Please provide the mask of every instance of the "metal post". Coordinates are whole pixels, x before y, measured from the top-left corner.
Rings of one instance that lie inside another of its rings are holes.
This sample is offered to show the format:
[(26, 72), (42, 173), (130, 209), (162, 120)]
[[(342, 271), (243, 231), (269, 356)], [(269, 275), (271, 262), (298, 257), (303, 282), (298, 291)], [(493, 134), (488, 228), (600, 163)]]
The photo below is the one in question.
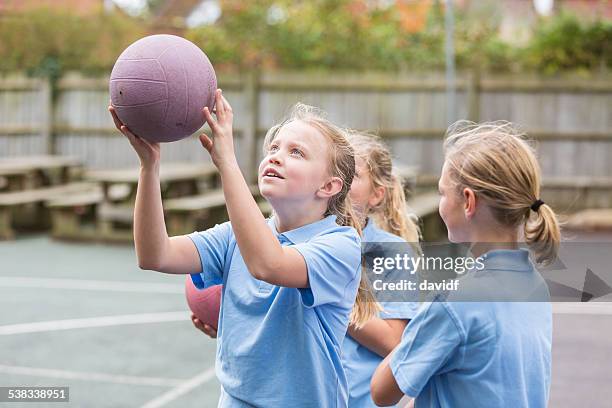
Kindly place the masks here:
[(446, 65), (446, 82), (447, 122), (449, 124), (453, 123), (456, 119), (455, 77), (455, 66), (454, 39), (453, 41), (454, 33), (453, 0), (445, 0), (445, 27), (446, 39), (445, 43)]

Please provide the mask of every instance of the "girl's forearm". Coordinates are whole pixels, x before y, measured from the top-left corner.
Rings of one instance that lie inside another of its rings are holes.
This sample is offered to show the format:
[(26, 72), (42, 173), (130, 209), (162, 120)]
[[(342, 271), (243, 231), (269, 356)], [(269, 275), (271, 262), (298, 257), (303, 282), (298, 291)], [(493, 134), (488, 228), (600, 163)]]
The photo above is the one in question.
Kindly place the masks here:
[[(403, 394), (396, 381), (390, 368), (390, 361), (393, 353), (389, 353), (380, 364), (375, 371), (372, 377), (370, 385), (371, 397), (377, 406), (389, 406), (397, 404), (402, 398)], [(412, 399), (408, 400), (411, 402)]]
[(273, 268), (274, 262), (279, 260), (282, 255), (282, 247), (268, 226), (266, 220), (254, 199), (236, 161), (232, 161), (219, 166), (226, 203), (226, 207), (241, 254), (247, 265), (250, 273), (257, 279), (263, 279), (262, 272)]
[(134, 235), (135, 245), (139, 266), (144, 269), (159, 270), (162, 265), (164, 255), (168, 246), (169, 239), (167, 234), (164, 217), (159, 176), (159, 163), (148, 167), (141, 167), (136, 197), (134, 216)]
[(384, 358), (399, 344), (404, 329), (407, 321), (399, 319), (389, 319), (387, 320), (376, 317), (374, 317), (359, 329), (351, 324), (348, 329), (348, 334), (360, 344), (375, 353)]

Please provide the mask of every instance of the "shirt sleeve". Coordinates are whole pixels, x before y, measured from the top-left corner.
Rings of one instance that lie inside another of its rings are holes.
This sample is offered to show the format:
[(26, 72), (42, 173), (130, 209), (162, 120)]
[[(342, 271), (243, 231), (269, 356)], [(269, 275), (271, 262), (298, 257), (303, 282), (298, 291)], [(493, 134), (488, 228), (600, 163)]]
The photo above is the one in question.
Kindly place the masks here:
[(419, 310), (420, 304), (419, 302), (411, 301), (401, 302), (380, 302), (380, 304), (383, 309), (380, 313), (380, 319), (399, 319), (410, 320), (414, 318)]
[(223, 275), (226, 268), (227, 256), (230, 240), (233, 235), (233, 231), (230, 222), (216, 225), (215, 226), (203, 232), (195, 232), (188, 235), (196, 247), (201, 261), (202, 273), (191, 274), (192, 281), (198, 289), (204, 289), (211, 286), (223, 283)]
[(400, 344), (395, 350), (390, 362), (390, 368), (400, 389), (408, 396), (415, 398), (419, 395), (427, 383), (434, 375), (445, 372), (451, 368), (451, 362), (458, 363), (463, 358), (461, 344), (464, 343), (465, 333), (457, 317), (445, 302), (434, 301), (423, 305), (415, 317), (408, 325), (404, 331)]
[(360, 274), (360, 239), (356, 231), (349, 227), (341, 227), (342, 229), (319, 236), (305, 243), (296, 244), (293, 248), (300, 252), (306, 262), (309, 283), (309, 287), (299, 289), (303, 305), (307, 307), (314, 307), (330, 303), (344, 303), (352, 305), (355, 301), (356, 291), (359, 284)]
[[(385, 319), (400, 319), (409, 320), (414, 318), (420, 306), (418, 295), (418, 290), (402, 290), (404, 291), (391, 292), (389, 291), (377, 294), (377, 299), (383, 309), (380, 313), (380, 318)], [(418, 284), (418, 276), (411, 268), (407, 269), (394, 269), (385, 270), (381, 275), (377, 276), (370, 273), (369, 279), (380, 279), (384, 282), (392, 282), (409, 281)], [(399, 241), (383, 242), (376, 244), (382, 246), (382, 252), (385, 257), (394, 258), (396, 254), (406, 254), (411, 257), (416, 257), (410, 244), (403, 240)], [(366, 245), (364, 251), (369, 250)]]

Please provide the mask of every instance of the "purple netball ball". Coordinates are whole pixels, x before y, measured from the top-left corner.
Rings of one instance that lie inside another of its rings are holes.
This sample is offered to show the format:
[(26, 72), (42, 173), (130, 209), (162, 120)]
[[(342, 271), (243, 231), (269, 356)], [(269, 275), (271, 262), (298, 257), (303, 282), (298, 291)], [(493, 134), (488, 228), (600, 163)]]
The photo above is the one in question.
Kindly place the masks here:
[(204, 123), (202, 110), (206, 105), (212, 112), (217, 84), (216, 76), (212, 65), (203, 51), (190, 41), (174, 35), (152, 35), (138, 40), (125, 49), (116, 62), (111, 72), (110, 83), (111, 102), (120, 120), (135, 134), (153, 142), (170, 142), (182, 139), (196, 132)]

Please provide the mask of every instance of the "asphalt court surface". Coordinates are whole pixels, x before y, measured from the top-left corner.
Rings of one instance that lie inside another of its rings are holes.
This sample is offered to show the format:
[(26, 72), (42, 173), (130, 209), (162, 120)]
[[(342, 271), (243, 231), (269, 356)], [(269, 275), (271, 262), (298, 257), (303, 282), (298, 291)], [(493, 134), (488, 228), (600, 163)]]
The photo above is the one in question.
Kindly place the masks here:
[[(70, 386), (70, 403), (55, 403), (50, 406), (107, 407), (215, 407), (219, 396), (219, 385), (214, 374), (215, 341), (193, 328), (184, 296), (184, 277), (139, 270), (133, 247), (59, 243), (44, 236), (35, 236), (0, 244), (0, 386)], [(49, 406), (49, 403), (4, 403), (11, 407)]]
[[(70, 403), (0, 403), (8, 407), (215, 407), (219, 394), (219, 385), (214, 374), (215, 342), (192, 327), (183, 291), (185, 277), (139, 270), (133, 247), (129, 246), (65, 243), (50, 240), (47, 236), (37, 235), (0, 243), (0, 386), (70, 386)], [(588, 304), (562, 304), (554, 306), (553, 374), (550, 407), (586, 406), (607, 408), (612, 395), (612, 302)]]

